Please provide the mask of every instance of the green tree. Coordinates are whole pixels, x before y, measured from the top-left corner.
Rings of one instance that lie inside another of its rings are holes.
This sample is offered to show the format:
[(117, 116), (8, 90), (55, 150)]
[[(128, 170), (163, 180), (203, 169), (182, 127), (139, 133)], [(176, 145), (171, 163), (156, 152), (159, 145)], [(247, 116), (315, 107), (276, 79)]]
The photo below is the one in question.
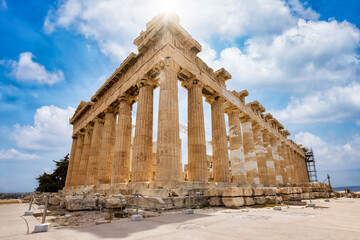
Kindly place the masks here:
[(69, 154), (67, 154), (64, 158), (58, 161), (53, 160), (54, 163), (55, 161), (56, 167), (52, 174), (48, 174), (44, 172), (44, 173), (37, 178), (36, 178), (39, 184), (40, 185), (36, 188), (36, 192), (57, 192), (57, 191), (62, 189), (65, 185), (66, 176), (69, 162)]

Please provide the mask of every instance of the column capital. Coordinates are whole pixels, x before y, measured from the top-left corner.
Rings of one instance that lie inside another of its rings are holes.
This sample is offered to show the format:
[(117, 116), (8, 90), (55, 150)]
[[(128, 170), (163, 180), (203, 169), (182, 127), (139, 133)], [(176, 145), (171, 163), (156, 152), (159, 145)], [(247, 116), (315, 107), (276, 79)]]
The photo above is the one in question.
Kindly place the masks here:
[(225, 99), (221, 96), (219, 94), (215, 93), (215, 94), (211, 96), (206, 98), (206, 102), (207, 102), (211, 104), (215, 103), (216, 102), (225, 102)]
[(92, 131), (94, 127), (92, 126), (94, 125), (88, 124), (85, 126), (85, 131), (88, 132), (88, 131)]
[[(77, 134), (78, 137), (81, 138), (85, 136), (85, 130), (82, 129), (82, 130), (81, 130)], [(82, 131), (82, 130), (84, 130)]]
[(108, 107), (104, 110), (105, 115), (107, 113), (115, 113), (116, 111), (117, 110), (113, 107), (110, 106)]
[(225, 109), (225, 113), (229, 115), (232, 113), (240, 113), (240, 108), (239, 110), (236, 106), (232, 105), (226, 108)]
[(188, 79), (182, 82), (181, 85), (187, 89), (189, 89), (195, 87), (200, 87), (201, 89), (206, 85), (203, 83), (194, 76), (194, 77)]
[(129, 102), (130, 104), (133, 103), (136, 97), (132, 95), (124, 93), (122, 94), (120, 94), (117, 98), (117, 99), (119, 103), (122, 102)]
[(99, 123), (104, 123), (104, 119), (99, 117), (95, 117), (93, 121), (94, 121), (94, 123), (98, 122)]
[(240, 117), (240, 121), (241, 123), (248, 122), (252, 122), (252, 118), (248, 115), (245, 115), (244, 113), (244, 115)]
[(141, 78), (136, 81), (136, 85), (138, 88), (139, 89), (145, 86), (150, 86), (154, 88), (156, 88), (158, 84), (156, 84), (158, 83), (151, 78), (149, 77), (144, 77), (142, 78)]

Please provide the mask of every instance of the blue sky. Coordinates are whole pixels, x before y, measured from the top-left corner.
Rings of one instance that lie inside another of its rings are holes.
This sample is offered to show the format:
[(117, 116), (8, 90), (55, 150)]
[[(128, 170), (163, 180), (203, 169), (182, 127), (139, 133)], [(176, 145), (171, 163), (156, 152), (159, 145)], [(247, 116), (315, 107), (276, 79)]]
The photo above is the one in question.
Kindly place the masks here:
[[(359, 57), (360, 37), (360, 2), (355, 0), (337, 1), (333, 0), (289, 1), (272, 0), (240, 1), (169, 1), (155, 0), (117, 1), (113, 0), (97, 1), (66, 0), (57, 2), (43, 1), (0, 0), (0, 192), (31, 191), (36, 187), (36, 177), (45, 171), (50, 172), (54, 165), (52, 161), (60, 159), (69, 152), (71, 143), (71, 127), (68, 122), (80, 100), (88, 100), (131, 51), (136, 52), (136, 48), (132, 43), (148, 21), (158, 13), (167, 10), (175, 10), (180, 17), (180, 21), (190, 34), (203, 45), (203, 51), (198, 55), (214, 69), (225, 67), (234, 77), (227, 82), (228, 89), (240, 91), (246, 88), (250, 94), (246, 101), (258, 100), (293, 134), (289, 137), (299, 143), (313, 148), (321, 182), (329, 172), (335, 186), (360, 185), (360, 61)], [(186, 90), (180, 89), (180, 121), (186, 125)], [(206, 129), (210, 134), (210, 108), (205, 103)], [(186, 163), (186, 136), (182, 132), (183, 144), (183, 159)], [(155, 91), (155, 114), (157, 110), (157, 91)], [(154, 139), (156, 139), (156, 124), (154, 123)]]

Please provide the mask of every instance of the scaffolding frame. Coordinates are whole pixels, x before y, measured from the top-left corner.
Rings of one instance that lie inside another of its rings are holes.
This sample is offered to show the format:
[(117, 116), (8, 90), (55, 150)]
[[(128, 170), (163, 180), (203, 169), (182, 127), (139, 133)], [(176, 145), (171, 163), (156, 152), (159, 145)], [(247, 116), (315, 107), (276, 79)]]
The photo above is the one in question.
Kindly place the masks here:
[(310, 182), (318, 182), (317, 173), (316, 169), (315, 160), (312, 148), (306, 152), (306, 164), (309, 178)]

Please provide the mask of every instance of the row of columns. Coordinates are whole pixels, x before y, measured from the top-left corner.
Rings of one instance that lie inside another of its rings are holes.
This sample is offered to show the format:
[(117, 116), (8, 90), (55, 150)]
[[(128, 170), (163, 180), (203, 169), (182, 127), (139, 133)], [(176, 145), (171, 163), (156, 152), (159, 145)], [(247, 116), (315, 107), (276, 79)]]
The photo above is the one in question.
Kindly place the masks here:
[[(235, 107), (226, 110), (229, 120), (230, 161), (229, 162), (228, 141), (226, 131), (224, 101), (223, 97), (215, 95), (206, 99), (211, 105), (213, 163), (213, 174), (214, 182), (228, 182), (271, 185), (275, 184), (298, 183), (307, 181), (307, 175), (305, 161), (295, 151), (243, 114)], [(153, 180), (152, 168), (156, 164), (156, 181), (165, 182), (180, 181), (182, 168), (180, 160), (180, 152), (178, 94), (177, 73), (175, 63), (170, 60), (166, 59), (158, 77), (160, 84), (158, 123), (157, 156), (155, 164), (152, 157), (153, 113), (153, 92), (158, 82), (149, 76), (137, 82), (138, 93), (137, 100), (138, 101), (131, 170), (132, 174), (131, 182), (148, 182)], [(134, 101), (134, 97), (125, 94), (119, 97), (117, 109), (109, 108), (105, 110), (102, 117), (98, 117), (90, 124), (74, 135), (70, 156), (66, 186), (118, 183), (127, 183), (130, 179), (130, 157), (132, 126), (132, 105)], [(184, 87), (188, 89), (188, 181), (201, 182), (208, 182), (206, 145), (202, 90), (204, 86), (197, 78), (191, 78), (183, 83)]]

